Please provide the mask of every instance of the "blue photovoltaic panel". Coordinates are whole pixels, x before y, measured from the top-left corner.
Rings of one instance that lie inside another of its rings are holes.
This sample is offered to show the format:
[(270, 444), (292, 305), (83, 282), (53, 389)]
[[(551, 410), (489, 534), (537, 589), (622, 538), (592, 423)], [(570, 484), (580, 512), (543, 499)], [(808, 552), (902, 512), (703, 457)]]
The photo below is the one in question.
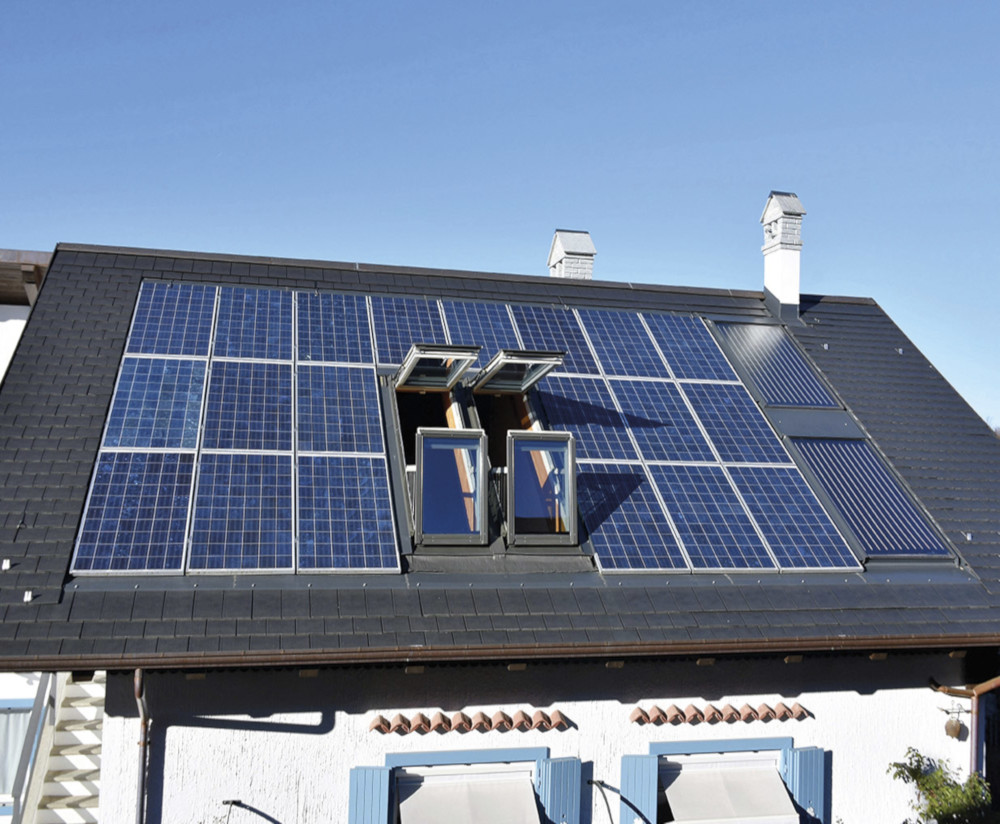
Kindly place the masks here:
[(189, 569), (201, 570), (289, 569), (292, 565), (292, 472), (291, 457), (286, 455), (202, 454), (192, 529)]
[(637, 465), (595, 464), (584, 463), (577, 466), (577, 494), (580, 516), (587, 530), (602, 569), (634, 570), (683, 569), (686, 563), (642, 467)]
[(754, 401), (742, 385), (689, 383), (682, 387), (724, 462), (791, 463), (787, 453)]
[(298, 360), (303, 361), (316, 361), (354, 363), (373, 363), (366, 299), (362, 296), (333, 293), (298, 292), (296, 299), (298, 318)]
[(454, 301), (442, 301), (452, 345), (478, 345), (482, 347), (477, 359), (471, 368), (475, 370), (481, 369), (501, 349), (509, 349), (518, 350), (522, 348), (513, 327), (506, 305), (493, 303)]
[(644, 313), (643, 317), (676, 377), (682, 379), (737, 380), (737, 376), (702, 321), (698, 317), (677, 315)]
[(891, 475), (869, 443), (861, 440), (795, 439), (795, 444), (870, 557), (933, 556), (949, 556), (949, 551), (896, 479)]
[(729, 473), (768, 542), (780, 566), (784, 568), (832, 568), (859, 567), (858, 561), (851, 552), (811, 490), (795, 467), (731, 467)]
[(375, 338), (379, 363), (390, 364), (400, 364), (412, 345), (416, 343), (446, 343), (445, 335), (436, 301), (430, 301), (423, 298), (385, 297), (372, 297), (372, 304)]
[(208, 355), (210, 341), (216, 289), (210, 286), (146, 281), (141, 287), (127, 347), (127, 353), (202, 356)]
[(586, 309), (578, 312), (605, 373), (609, 375), (644, 377), (670, 377), (637, 313), (620, 312), (604, 310)]
[(104, 445), (114, 447), (163, 448), (195, 448), (197, 444), (206, 362), (171, 359), (125, 357), (109, 415)]
[(611, 379), (609, 383), (623, 410), (626, 422), (639, 445), (640, 453), (644, 459), (652, 461), (716, 461), (714, 456), (674, 383), (658, 381), (622, 380)]
[(721, 467), (717, 466), (669, 466), (658, 465), (650, 467), (655, 483), (678, 530), (694, 569), (741, 569), (774, 568), (773, 563)]
[(384, 452), (376, 377), (373, 369), (332, 366), (299, 366), (297, 383), (298, 451), (303, 452)]
[(532, 350), (558, 351), (566, 353), (563, 365), (559, 371), (572, 373), (597, 374), (598, 370), (576, 318), (570, 310), (546, 306), (526, 305), (514, 305), (512, 309), (525, 349)]
[(818, 378), (806, 360), (781, 327), (772, 325), (719, 323), (718, 328), (732, 348), (737, 359), (745, 368), (767, 404), (780, 406), (835, 407), (839, 405)]
[(121, 453), (104, 453), (99, 456), (86, 513), (82, 525), (73, 571), (160, 570), (181, 570), (186, 524), (194, 461), (194, 455), (125, 452)]
[(214, 357), (248, 358), (290, 360), (292, 356), (292, 292), (282, 290), (229, 287), (221, 287), (214, 350)]
[(394, 569), (398, 567), (394, 523), (384, 458), (324, 457), (300, 457), (298, 462), (299, 520), (299, 569)]
[(628, 436), (624, 419), (615, 407), (610, 393), (603, 379), (595, 378), (549, 376), (542, 380), (537, 387), (538, 395), (547, 417), (548, 429), (572, 433), (576, 441), (576, 459), (599, 459), (624, 460), (637, 458), (636, 452)]
[(204, 426), (203, 449), (252, 449), (291, 450), (292, 406), (291, 365), (251, 362), (215, 361), (211, 370)]

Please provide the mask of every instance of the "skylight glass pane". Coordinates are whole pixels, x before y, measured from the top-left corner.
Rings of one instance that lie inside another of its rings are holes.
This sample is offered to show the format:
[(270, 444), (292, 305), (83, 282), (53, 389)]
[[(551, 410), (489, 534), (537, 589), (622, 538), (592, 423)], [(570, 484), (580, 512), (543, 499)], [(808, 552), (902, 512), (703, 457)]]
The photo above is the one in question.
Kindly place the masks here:
[(796, 467), (730, 467), (730, 475), (766, 538), (780, 566), (784, 568), (855, 568), (860, 565)]
[(639, 445), (640, 452), (645, 460), (696, 461), (715, 461), (714, 457), (705, 439), (684, 402), (675, 384), (659, 381), (617, 380), (612, 378), (609, 383), (623, 410), (626, 422)]
[(737, 376), (700, 318), (682, 315), (643, 313), (644, 317), (657, 343), (676, 377), (681, 379), (736, 380)]
[(298, 463), (299, 517), (299, 569), (394, 569), (398, 566), (394, 523), (384, 458), (352, 457), (300, 457)]
[(214, 350), (214, 357), (248, 358), (290, 360), (292, 356), (292, 292), (280, 290), (228, 287), (221, 287)]
[(303, 452), (384, 452), (376, 377), (373, 369), (327, 366), (300, 366), (297, 371), (298, 451)]
[(372, 297), (372, 306), (375, 337), (379, 364), (400, 364), (414, 343), (446, 343), (444, 330), (436, 302), (421, 298), (387, 297)]
[(351, 363), (374, 363), (366, 301), (364, 296), (322, 292), (324, 293), (298, 292), (296, 299), (298, 318), (298, 359), (302, 361), (317, 361)]
[(547, 417), (548, 429), (573, 433), (576, 443), (577, 459), (611, 459), (625, 460), (637, 458), (636, 451), (628, 437), (624, 419), (617, 410), (604, 380), (599, 378), (561, 377), (549, 375), (535, 388)]
[(212, 366), (206, 412), (203, 447), (207, 449), (251, 449), (290, 450), (292, 446), (291, 432), (292, 410), (291, 367), (283, 364), (215, 361)]
[(642, 466), (605, 463), (578, 464), (577, 479), (577, 494), (580, 516), (586, 528), (601, 568), (607, 570), (648, 570), (685, 569), (686, 563)]
[(723, 461), (734, 462), (791, 463), (786, 451), (756, 404), (743, 385), (725, 384), (692, 384), (684, 384), (683, 389)]
[(890, 473), (869, 443), (861, 440), (798, 439), (794, 442), (870, 557), (949, 556), (949, 551), (904, 489)]
[(671, 466), (655, 465), (650, 468), (657, 487), (673, 519), (694, 569), (752, 569), (774, 568), (773, 563), (721, 467), (715, 466)]
[(124, 452), (103, 454), (99, 456), (72, 571), (181, 570), (186, 523), (194, 463), (194, 455)]
[(587, 309), (579, 313), (606, 375), (613, 375), (643, 377), (670, 377), (637, 313)]
[(130, 353), (199, 356), (208, 355), (216, 291), (215, 287), (192, 284), (167, 283), (146, 281), (142, 284), (126, 351)]
[(482, 346), (477, 359), (472, 365), (472, 369), (481, 369), (500, 349), (520, 349), (521, 347), (509, 315), (506, 305), (494, 303), (455, 301), (442, 301), (452, 345)]
[(206, 362), (155, 358), (125, 358), (108, 417), (104, 445), (114, 447), (167, 448), (196, 448)]
[(201, 458), (192, 532), (189, 568), (197, 570), (217, 570), (290, 569), (292, 565), (292, 467), (290, 455), (203, 454)]
[(516, 544), (521, 539), (562, 536), (568, 540), (574, 535), (574, 480), (573, 445), (569, 439), (556, 433), (550, 434), (508, 432), (508, 531)]
[(576, 318), (570, 310), (556, 307), (529, 305), (514, 305), (512, 309), (525, 349), (565, 352), (566, 356), (560, 371), (572, 373), (597, 374), (598, 370)]
[(425, 536), (475, 536), (483, 533), (481, 497), (484, 493), (481, 483), (483, 460), (481, 435), (461, 436), (425, 434), (421, 438), (418, 456), (418, 471), (421, 493), (418, 497), (420, 512), (420, 531)]
[(805, 358), (781, 327), (772, 325), (720, 323), (717, 327), (733, 349), (740, 363), (744, 366), (767, 404), (775, 405), (836, 408), (840, 406), (815, 374)]

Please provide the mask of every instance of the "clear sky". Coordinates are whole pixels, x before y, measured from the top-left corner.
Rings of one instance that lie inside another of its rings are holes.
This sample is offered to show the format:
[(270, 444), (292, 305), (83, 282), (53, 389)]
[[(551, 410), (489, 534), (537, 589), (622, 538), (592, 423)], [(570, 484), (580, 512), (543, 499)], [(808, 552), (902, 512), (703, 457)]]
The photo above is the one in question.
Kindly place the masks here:
[(984, 418), (1000, 426), (1000, 347), (997, 316), (1000, 267), (1000, 3), (534, 2), (62, 2), (5, 0), (0, 11), (0, 248), (49, 250), (61, 241), (542, 274), (554, 228), (589, 229), (597, 247), (596, 278), (757, 290), (762, 286), (760, 213), (770, 189), (795, 191), (804, 203), (803, 292), (873, 296)]

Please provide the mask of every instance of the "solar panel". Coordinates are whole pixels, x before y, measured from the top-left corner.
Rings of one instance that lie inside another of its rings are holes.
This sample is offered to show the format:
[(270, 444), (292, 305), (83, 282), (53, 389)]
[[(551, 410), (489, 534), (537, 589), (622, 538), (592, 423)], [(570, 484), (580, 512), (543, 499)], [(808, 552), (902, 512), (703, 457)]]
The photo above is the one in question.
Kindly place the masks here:
[(728, 469), (731, 477), (768, 542), (780, 566), (784, 568), (857, 568), (859, 564), (796, 467), (747, 467), (735, 466)]
[(643, 313), (644, 318), (654, 338), (676, 377), (680, 379), (737, 380), (736, 374), (701, 319), (691, 316)]
[(201, 456), (192, 528), (189, 568), (196, 570), (286, 569), (292, 568), (292, 459), (288, 455), (209, 453)]
[(297, 329), (298, 360), (311, 362), (374, 363), (366, 301), (363, 296), (323, 292), (319, 293), (299, 292), (296, 297), (298, 322)]
[(143, 448), (196, 448), (206, 365), (204, 361), (172, 359), (125, 357), (108, 418), (104, 446)]
[(576, 459), (596, 459), (626, 460), (637, 458), (636, 450), (629, 439), (624, 419), (617, 410), (604, 380), (599, 378), (549, 376), (537, 385), (538, 396), (545, 411), (549, 429), (571, 432), (576, 440)]
[(564, 364), (560, 371), (572, 373), (589, 374), (597, 374), (598, 370), (576, 318), (570, 310), (548, 306), (526, 305), (515, 305), (511, 307), (525, 349), (566, 352)]
[(126, 351), (130, 353), (204, 356), (208, 353), (210, 343), (216, 291), (215, 287), (192, 284), (146, 281), (141, 286)]
[(298, 451), (303, 452), (384, 452), (376, 377), (373, 369), (330, 366), (299, 366), (297, 370), (297, 383)]
[(75, 571), (180, 570), (182, 565), (186, 524), (194, 463), (194, 455), (130, 452), (110, 452), (99, 456), (73, 565)]
[(300, 457), (298, 463), (299, 535), (299, 569), (398, 569), (394, 523), (384, 457)]
[(650, 467), (654, 481), (677, 528), (694, 569), (761, 569), (775, 567), (721, 466), (701, 466), (655, 465)]
[(633, 570), (684, 569), (687, 565), (642, 466), (607, 463), (582, 463), (577, 466), (577, 494), (580, 516), (587, 530), (601, 568), (607, 570)]
[(292, 408), (291, 365), (254, 362), (216, 361), (212, 365), (205, 413), (203, 447), (207, 449), (237, 449), (292, 450)]
[(675, 384), (662, 381), (610, 379), (609, 383), (624, 413), (625, 420), (638, 444), (641, 456), (646, 460), (659, 461), (715, 461), (714, 455), (684, 402)]
[(444, 330), (436, 302), (420, 298), (386, 297), (372, 297), (372, 310), (375, 338), (379, 363), (400, 365), (413, 343), (446, 343)]
[(684, 391), (723, 461), (730, 462), (790, 463), (788, 455), (756, 404), (742, 385), (726, 384), (690, 383), (683, 386)]
[(579, 310), (580, 317), (605, 373), (609, 375), (644, 377), (669, 377), (668, 372), (650, 338), (637, 313), (589, 309)]
[(870, 557), (949, 556), (950, 552), (897, 480), (890, 473), (867, 440), (795, 439), (794, 443)]
[(736, 357), (745, 368), (767, 404), (774, 405), (835, 408), (840, 406), (816, 375), (806, 360), (781, 327), (772, 325), (721, 323), (716, 326), (731, 346)]
[(522, 349), (505, 304), (457, 301), (443, 301), (442, 304), (452, 345), (482, 346), (478, 357), (470, 369), (476, 370), (481, 369), (501, 349)]
[(228, 287), (221, 287), (213, 355), (217, 357), (248, 358), (290, 360), (292, 356), (292, 292), (280, 290)]

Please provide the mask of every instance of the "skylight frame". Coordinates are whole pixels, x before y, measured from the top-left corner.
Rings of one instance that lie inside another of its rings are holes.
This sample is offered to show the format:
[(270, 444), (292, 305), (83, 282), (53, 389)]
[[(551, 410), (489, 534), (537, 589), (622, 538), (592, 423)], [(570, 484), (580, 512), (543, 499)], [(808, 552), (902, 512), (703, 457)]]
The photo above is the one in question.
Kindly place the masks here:
[[(500, 349), (472, 380), (473, 393), (512, 394), (524, 394), (552, 371), (562, 366), (566, 356), (565, 352), (542, 350), (522, 350)], [(523, 364), (527, 367), (524, 378), (516, 382), (497, 377), (507, 366)]]
[[(468, 369), (478, 358), (481, 347), (445, 344), (415, 343), (411, 346), (394, 378), (395, 388), (399, 391), (439, 391), (443, 392), (452, 390)], [(438, 378), (422, 373), (419, 368), (423, 361), (445, 360), (446, 372)]]
[[(562, 431), (510, 430), (507, 437), (506, 510), (507, 540), (508, 546), (575, 546), (579, 544), (578, 531), (579, 514), (576, 493), (576, 474), (575, 441), (571, 433)], [(519, 534), (516, 527), (518, 474), (515, 461), (516, 447), (519, 442), (540, 442), (564, 442), (567, 456), (564, 474), (566, 489), (564, 496), (568, 530), (564, 533), (542, 533), (532, 532)]]
[[(485, 546), (489, 539), (488, 499), (487, 437), (485, 430), (465, 428), (419, 427), (416, 432), (416, 470), (412, 490), (413, 513), (413, 533), (415, 546), (443, 545), (470, 546)], [(478, 529), (465, 533), (427, 532), (425, 528), (424, 495), (426, 491), (424, 473), (426, 461), (424, 456), (425, 442), (429, 439), (440, 441), (477, 441), (477, 458), (475, 466), (466, 468), (469, 473), (467, 478), (473, 486), (473, 511)]]

